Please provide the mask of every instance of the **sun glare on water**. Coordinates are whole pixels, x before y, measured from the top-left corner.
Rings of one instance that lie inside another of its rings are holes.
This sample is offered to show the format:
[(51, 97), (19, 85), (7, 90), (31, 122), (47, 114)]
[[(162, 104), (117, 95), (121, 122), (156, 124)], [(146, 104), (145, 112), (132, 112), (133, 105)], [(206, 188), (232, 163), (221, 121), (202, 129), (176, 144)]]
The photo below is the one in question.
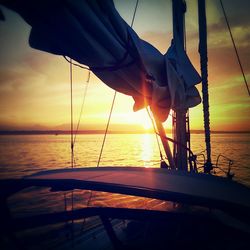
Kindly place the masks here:
[(153, 143), (152, 136), (149, 134), (144, 134), (142, 138), (142, 151), (141, 158), (144, 163), (144, 167), (150, 167), (151, 164), (149, 163), (152, 161), (153, 153)]

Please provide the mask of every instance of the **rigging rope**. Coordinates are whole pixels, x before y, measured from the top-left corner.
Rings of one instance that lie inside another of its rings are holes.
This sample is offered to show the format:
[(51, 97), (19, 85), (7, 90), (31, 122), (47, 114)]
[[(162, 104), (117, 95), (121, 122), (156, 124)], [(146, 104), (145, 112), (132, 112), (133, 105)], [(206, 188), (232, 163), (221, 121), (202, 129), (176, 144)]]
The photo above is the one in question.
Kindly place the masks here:
[(228, 28), (232, 43), (233, 43), (233, 45), (237, 59), (238, 63), (240, 67), (241, 72), (245, 83), (245, 85), (247, 89), (248, 94), (250, 97), (250, 90), (245, 76), (242, 64), (240, 60), (240, 59), (236, 45), (233, 37), (229, 22), (226, 14), (222, 0), (220, 0), (220, 3), (222, 8), (223, 14), (227, 25), (227, 29)]
[[(129, 50), (127, 47), (127, 50), (123, 56), (121, 60), (117, 61), (117, 63), (115, 65), (107, 66), (100, 67), (98, 66), (89, 67), (78, 63), (72, 63), (73, 65), (83, 69), (87, 69), (93, 71), (115, 71), (131, 65), (134, 63), (135, 63), (135, 59), (133, 59), (129, 62), (125, 64), (123, 64), (124, 62), (127, 58), (129, 54)], [(68, 57), (64, 55), (65, 56), (63, 56), (66, 61), (70, 63), (70, 59), (66, 58)]]
[[(74, 149), (77, 134), (78, 134), (81, 118), (85, 101), (86, 97), (87, 89), (89, 84), (90, 78), (90, 72), (91, 72), (89, 68), (75, 63), (74, 64), (71, 58), (69, 59), (65, 56), (63, 56), (69, 64), (70, 66), (70, 109), (71, 123), (71, 127), (70, 131), (71, 139), (70, 143), (71, 151), (71, 168), (73, 168), (75, 166)], [(83, 69), (88, 70), (88, 75), (84, 91), (82, 104), (78, 120), (77, 127), (75, 131), (75, 135), (74, 136), (73, 121), (73, 65), (76, 66), (77, 66)]]
[(90, 70), (88, 66), (87, 68), (87, 66), (76, 63), (73, 63), (71, 57), (70, 59), (66, 58), (68, 57), (64, 55), (65, 56), (63, 56), (66, 61), (71, 64), (78, 67), (83, 69)]
[(207, 24), (206, 20), (205, 1), (203, 0), (199, 0), (198, 2), (198, 6), (199, 12), (198, 10), (199, 28), (199, 42), (200, 64), (201, 69), (202, 87), (202, 91), (203, 113), (204, 121), (205, 137), (207, 160), (206, 164), (204, 166), (204, 172), (208, 173), (212, 170), (211, 155), (210, 131), (210, 121), (209, 104), (208, 83), (208, 75), (207, 64), (208, 60), (207, 53)]
[(70, 67), (70, 108), (71, 124), (71, 168), (75, 167), (74, 166), (74, 151), (73, 134), (73, 74), (72, 59), (70, 59), (70, 65), (69, 63)]
[(131, 26), (132, 29), (134, 23), (135, 17), (137, 11), (139, 0), (137, 0), (136, 3), (133, 15), (131, 23), (130, 27)]
[(161, 150), (159, 141), (157, 132), (154, 121), (148, 107), (146, 107), (147, 112), (150, 119), (152, 123), (155, 135), (156, 135), (156, 139), (160, 155), (161, 161), (163, 161), (163, 155)]
[(106, 128), (102, 144), (101, 149), (99, 156), (98, 163), (97, 162), (97, 167), (99, 167), (100, 162), (102, 154), (104, 148), (105, 140), (106, 142), (106, 137), (108, 130), (110, 122), (113, 109), (116, 97), (117, 92), (115, 91), (111, 107), (108, 120), (106, 127)]
[[(190, 148), (189, 148), (185, 145), (181, 143), (180, 143), (177, 141), (169, 137), (165, 136), (163, 138), (168, 141), (172, 142), (174, 144), (178, 145), (183, 148), (189, 152), (191, 156), (195, 156)], [(158, 133), (157, 131), (157, 135), (160, 136), (162, 136)]]
[[(81, 118), (84, 104), (85, 102), (88, 84), (89, 84), (90, 76), (90, 72), (89, 67), (84, 66), (74, 63), (73, 63), (71, 57), (69, 60), (66, 56), (62, 56), (69, 62), (70, 68), (70, 111), (71, 123), (71, 127), (70, 131), (71, 137), (70, 145), (71, 147), (71, 168), (74, 168), (74, 147), (76, 139), (76, 136), (78, 132)], [(76, 130), (75, 132), (75, 136), (72, 134), (74, 134), (73, 127), (73, 65), (79, 67), (83, 69), (87, 69), (88, 70), (88, 74), (87, 83), (85, 87), (83, 100), (79, 117)], [(74, 248), (74, 221), (72, 218), (71, 225), (72, 245)], [(74, 190), (72, 190), (71, 193), (71, 211), (75, 210), (74, 209)], [(65, 210), (67, 209), (66, 198), (66, 194), (64, 197), (65, 206)]]
[(88, 76), (84, 90), (83, 97), (83, 99), (80, 112), (78, 121), (76, 131), (75, 129), (75, 134), (73, 142), (73, 146), (74, 146), (76, 141), (76, 137), (78, 133), (81, 119), (82, 115), (83, 109), (85, 102), (87, 91), (89, 84), (90, 79), (90, 75), (91, 71), (89, 69), (88, 71)]
[[(106, 127), (104, 136), (100, 152), (99, 157), (97, 164), (97, 167), (99, 167), (101, 158), (102, 156), (103, 151), (105, 143), (108, 130), (111, 118), (116, 97), (117, 91), (115, 91), (111, 107), (108, 120)], [(132, 28), (134, 23), (135, 17), (137, 11), (138, 5), (139, 0), (137, 0), (136, 3), (132, 19), (130, 27)]]
[[(73, 70), (72, 59), (70, 59), (70, 107), (71, 125), (71, 168), (74, 168), (74, 149), (73, 132)], [(74, 221), (72, 218), (71, 225), (71, 233), (72, 239), (71, 237), (72, 243), (73, 244), (74, 242), (74, 228), (73, 230), (74, 225)], [(71, 194), (71, 211), (75, 210), (74, 209), (74, 192), (72, 189)]]

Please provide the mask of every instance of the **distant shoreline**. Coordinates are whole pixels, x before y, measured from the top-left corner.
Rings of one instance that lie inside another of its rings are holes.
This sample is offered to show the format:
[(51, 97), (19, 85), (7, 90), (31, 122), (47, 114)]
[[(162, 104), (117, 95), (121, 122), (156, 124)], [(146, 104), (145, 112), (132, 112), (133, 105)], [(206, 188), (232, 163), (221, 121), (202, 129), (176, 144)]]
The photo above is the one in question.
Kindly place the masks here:
[[(64, 135), (71, 134), (71, 132), (67, 130), (9, 130), (11, 131), (6, 130), (2, 130), (1, 132), (0, 130), (0, 135)], [(155, 132), (151, 131), (140, 131), (136, 130), (134, 131), (108, 131), (108, 134), (152, 134)], [(250, 134), (250, 131), (211, 131), (212, 134)], [(103, 134), (106, 132), (103, 130), (82, 130), (77, 132), (77, 134)], [(192, 129), (191, 134), (203, 134), (204, 132), (205, 131), (199, 130), (193, 130)], [(172, 132), (167, 130), (168, 134)]]

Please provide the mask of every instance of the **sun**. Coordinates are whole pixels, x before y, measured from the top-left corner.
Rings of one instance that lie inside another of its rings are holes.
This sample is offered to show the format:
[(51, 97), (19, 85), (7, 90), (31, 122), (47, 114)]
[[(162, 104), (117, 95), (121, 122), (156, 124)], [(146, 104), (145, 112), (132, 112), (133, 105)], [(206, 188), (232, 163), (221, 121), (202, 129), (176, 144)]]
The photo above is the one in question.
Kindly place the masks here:
[(149, 116), (145, 109), (142, 110), (137, 113), (137, 119), (139, 124), (141, 124), (142, 128), (146, 131), (148, 132), (149, 131), (153, 130), (153, 126), (152, 121)]

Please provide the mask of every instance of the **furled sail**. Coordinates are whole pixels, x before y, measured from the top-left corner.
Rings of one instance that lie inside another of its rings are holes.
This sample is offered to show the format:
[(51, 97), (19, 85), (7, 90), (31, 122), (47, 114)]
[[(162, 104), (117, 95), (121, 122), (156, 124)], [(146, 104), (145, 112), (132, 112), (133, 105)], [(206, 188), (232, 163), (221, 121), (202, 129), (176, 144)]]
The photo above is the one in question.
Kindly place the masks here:
[(59, 55), (67, 56), (80, 63), (88, 66), (94, 73), (98, 77), (106, 84), (117, 91), (132, 96), (135, 101), (134, 110), (138, 110), (149, 105), (155, 115), (161, 122), (167, 119), (170, 108), (186, 108), (194, 106), (200, 103), (200, 96), (194, 85), (200, 82), (200, 77), (190, 62), (185, 52), (178, 45), (178, 41), (174, 41), (166, 54), (162, 55), (157, 49), (147, 42), (139, 38), (135, 32), (121, 17), (115, 8), (113, 0), (84, 0), (80, 1), (68, 0), (41, 0), (35, 1), (21, 0), (8, 1), (0, 0), (3, 5), (19, 13), (24, 19), (32, 27), (29, 40), (31, 47), (51, 53)]

